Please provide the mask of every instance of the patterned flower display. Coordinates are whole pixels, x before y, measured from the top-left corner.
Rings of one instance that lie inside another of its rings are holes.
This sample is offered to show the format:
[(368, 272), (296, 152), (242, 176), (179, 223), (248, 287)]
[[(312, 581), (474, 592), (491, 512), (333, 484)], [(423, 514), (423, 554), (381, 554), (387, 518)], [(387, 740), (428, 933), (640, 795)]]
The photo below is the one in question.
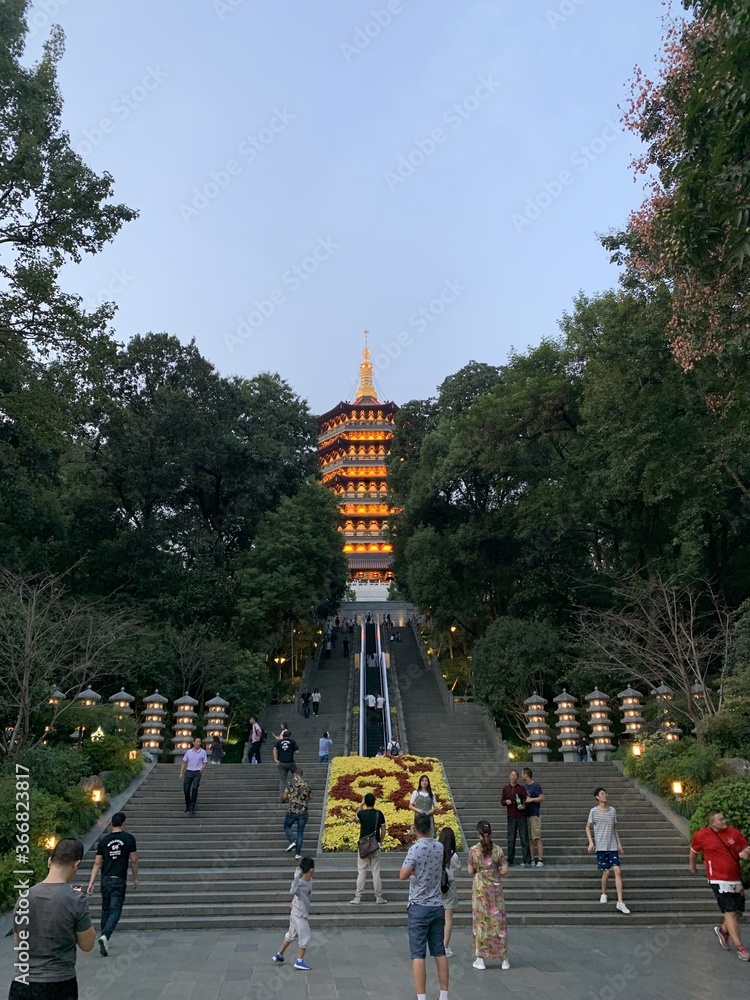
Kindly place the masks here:
[(412, 829), (414, 815), (409, 809), (409, 801), (412, 793), (417, 787), (421, 775), (427, 775), (439, 806), (434, 816), (437, 833), (447, 825), (454, 830), (458, 847), (462, 847), (460, 828), (440, 763), (436, 758), (403, 755), (396, 757), (335, 757), (331, 763), (326, 812), (322, 843), (325, 851), (355, 851), (360, 833), (355, 813), (361, 808), (364, 795), (370, 791), (376, 796), (376, 807), (385, 814), (388, 833), (381, 846), (387, 850), (406, 850), (415, 839)]

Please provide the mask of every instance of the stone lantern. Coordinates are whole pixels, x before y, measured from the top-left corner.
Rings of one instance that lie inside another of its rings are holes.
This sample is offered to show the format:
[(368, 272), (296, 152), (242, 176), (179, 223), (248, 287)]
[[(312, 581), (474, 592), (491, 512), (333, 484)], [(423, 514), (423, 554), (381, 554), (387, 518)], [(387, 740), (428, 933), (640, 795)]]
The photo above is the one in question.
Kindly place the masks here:
[(594, 750), (597, 760), (606, 760), (609, 754), (616, 749), (612, 741), (613, 735), (610, 729), (610, 722), (608, 706), (609, 697), (597, 689), (586, 696), (589, 725), (592, 735)]
[(674, 697), (674, 691), (663, 683), (652, 692), (657, 701), (659, 709), (659, 724), (661, 729), (664, 733), (667, 740), (671, 742), (678, 741), (683, 732), (671, 717), (671, 703)]
[(164, 738), (162, 732), (165, 726), (166, 708), (168, 699), (159, 693), (158, 688), (152, 695), (144, 699), (145, 703), (141, 725), (142, 732), (140, 737), (141, 749), (145, 750), (154, 755), (160, 755), (163, 751), (161, 744)]
[(548, 761), (550, 736), (547, 722), (546, 699), (535, 693), (523, 702), (526, 707), (525, 715), (527, 719), (526, 723), (533, 762), (544, 762)]
[(625, 733), (636, 739), (643, 727), (645, 721), (642, 715), (642, 708), (641, 704), (642, 694), (632, 687), (628, 687), (617, 695), (621, 702), (620, 709)]
[(129, 694), (122, 688), (120, 692), (112, 696), (108, 699), (114, 709), (116, 718), (120, 724), (116, 727), (116, 731), (120, 733), (124, 732), (121, 722), (125, 717), (134, 715), (131, 705), (135, 700), (133, 696)]
[(206, 740), (207, 742), (217, 736), (223, 741), (226, 739), (228, 716), (227, 710), (229, 703), (220, 697), (218, 691), (216, 695), (213, 699), (206, 702), (206, 708), (208, 712), (205, 728)]
[(66, 700), (65, 694), (58, 689), (53, 689), (48, 699), (48, 705), (52, 707), (57, 707), (61, 702)]
[(90, 688), (87, 689), (82, 691), (76, 696), (76, 701), (83, 706), (88, 707), (96, 707), (101, 701), (102, 696)]
[(577, 743), (579, 736), (579, 728), (575, 706), (577, 699), (565, 691), (552, 700), (558, 706), (555, 713), (558, 718), (556, 725), (558, 732), (558, 741), (560, 742), (564, 761), (573, 762), (578, 760)]
[(171, 752), (174, 757), (183, 756), (186, 750), (190, 749), (192, 745), (196, 728), (195, 720), (197, 716), (195, 709), (198, 704), (197, 700), (193, 698), (186, 692), (183, 696), (175, 700), (175, 708), (174, 735), (172, 739), (174, 747)]

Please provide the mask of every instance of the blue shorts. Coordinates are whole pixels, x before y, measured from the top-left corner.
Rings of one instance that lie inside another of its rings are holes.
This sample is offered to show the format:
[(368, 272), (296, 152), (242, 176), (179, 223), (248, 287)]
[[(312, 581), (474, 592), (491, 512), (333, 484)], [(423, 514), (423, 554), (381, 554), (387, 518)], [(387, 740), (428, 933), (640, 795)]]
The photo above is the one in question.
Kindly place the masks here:
[(425, 959), (427, 946), (431, 956), (436, 957), (445, 956), (444, 936), (445, 916), (444, 906), (427, 906), (411, 903), (407, 909), (408, 934), (411, 959)]
[(597, 861), (597, 866), (600, 871), (607, 871), (615, 867), (620, 867), (620, 859), (618, 851), (596, 851)]

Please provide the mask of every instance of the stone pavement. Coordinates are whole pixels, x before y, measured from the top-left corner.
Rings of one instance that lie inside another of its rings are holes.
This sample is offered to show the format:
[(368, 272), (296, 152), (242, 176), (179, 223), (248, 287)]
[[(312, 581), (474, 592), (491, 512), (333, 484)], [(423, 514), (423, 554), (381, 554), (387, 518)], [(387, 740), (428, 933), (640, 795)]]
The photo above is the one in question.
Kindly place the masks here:
[[(313, 902), (313, 940), (306, 956), (314, 970), (305, 974), (291, 969), (297, 950), (290, 946), (286, 966), (274, 966), (270, 960), (283, 936), (275, 931), (166, 931), (141, 935), (129, 932), (116, 933), (109, 958), (100, 957), (97, 947), (91, 954), (78, 954), (80, 1000), (307, 1000), (414, 1000), (405, 930), (315, 930)], [(750, 965), (720, 950), (710, 926), (703, 928), (673, 926), (665, 928), (596, 929), (530, 928), (510, 932), (510, 971), (502, 972), (495, 962), (483, 973), (471, 968), (469, 929), (455, 930), (452, 943), (455, 954), (451, 962), (451, 1000), (520, 1000), (652, 1000), (671, 996), (696, 1000), (746, 1000), (750, 994)], [(12, 938), (0, 939), (0, 997), (4, 998), (13, 972)], [(434, 962), (428, 959), (428, 1000), (438, 997)]]

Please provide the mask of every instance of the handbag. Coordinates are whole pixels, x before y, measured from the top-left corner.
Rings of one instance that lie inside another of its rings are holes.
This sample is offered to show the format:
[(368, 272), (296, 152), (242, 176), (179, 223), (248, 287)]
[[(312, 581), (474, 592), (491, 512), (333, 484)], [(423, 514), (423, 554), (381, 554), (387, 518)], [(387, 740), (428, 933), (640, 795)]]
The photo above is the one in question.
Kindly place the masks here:
[(741, 865), (741, 859), (738, 852), (736, 855), (725, 842), (719, 837), (717, 832), (712, 829), (712, 831), (721, 844), (734, 860), (740, 864), (740, 880), (744, 890), (750, 890), (750, 874), (742, 870)]
[(358, 854), (361, 859), (365, 859), (374, 855), (380, 846), (375, 832), (360, 838), (358, 842)]

